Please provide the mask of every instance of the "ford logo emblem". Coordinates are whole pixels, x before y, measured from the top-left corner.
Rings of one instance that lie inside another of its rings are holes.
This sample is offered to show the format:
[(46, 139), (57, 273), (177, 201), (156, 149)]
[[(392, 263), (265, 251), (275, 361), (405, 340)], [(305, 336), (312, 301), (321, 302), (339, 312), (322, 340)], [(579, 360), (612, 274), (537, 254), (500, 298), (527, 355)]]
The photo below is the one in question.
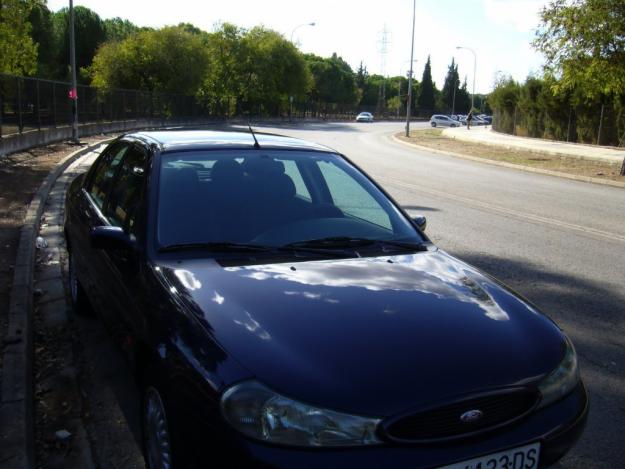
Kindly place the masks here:
[(483, 414), (483, 412), (479, 410), (475, 409), (464, 412), (460, 417), (461, 422), (469, 423), (474, 422), (482, 418)]

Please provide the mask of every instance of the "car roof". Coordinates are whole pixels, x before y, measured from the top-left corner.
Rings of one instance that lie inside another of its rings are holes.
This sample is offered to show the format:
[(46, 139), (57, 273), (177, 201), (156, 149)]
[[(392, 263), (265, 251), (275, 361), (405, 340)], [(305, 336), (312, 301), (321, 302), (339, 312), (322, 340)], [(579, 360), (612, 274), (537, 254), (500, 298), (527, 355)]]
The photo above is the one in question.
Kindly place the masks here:
[[(213, 150), (218, 149), (254, 149), (255, 142), (252, 134), (248, 131), (184, 130), (161, 130), (157, 131), (143, 131), (126, 134), (121, 138), (131, 138), (139, 140), (149, 145), (157, 145), (161, 151)], [(253, 132), (261, 149), (298, 150), (317, 151), (338, 153), (327, 147), (318, 144), (295, 138), (267, 133)]]

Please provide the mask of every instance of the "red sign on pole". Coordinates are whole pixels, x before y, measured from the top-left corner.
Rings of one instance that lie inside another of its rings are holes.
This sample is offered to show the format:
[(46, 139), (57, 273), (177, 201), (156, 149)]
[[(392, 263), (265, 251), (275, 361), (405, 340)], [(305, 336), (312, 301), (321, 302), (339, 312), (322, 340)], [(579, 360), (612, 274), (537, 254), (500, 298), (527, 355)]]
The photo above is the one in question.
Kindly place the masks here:
[(77, 91), (74, 87), (73, 89), (70, 89), (68, 95), (69, 99), (73, 99), (73, 100), (77, 99)]

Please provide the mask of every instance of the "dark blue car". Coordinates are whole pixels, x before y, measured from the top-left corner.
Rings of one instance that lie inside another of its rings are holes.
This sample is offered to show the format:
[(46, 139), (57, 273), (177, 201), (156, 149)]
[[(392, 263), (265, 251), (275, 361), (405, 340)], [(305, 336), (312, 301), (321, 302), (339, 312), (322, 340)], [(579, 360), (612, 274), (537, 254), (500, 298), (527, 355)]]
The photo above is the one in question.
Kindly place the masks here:
[(67, 194), (65, 230), (69, 248), (71, 297), (78, 311), (93, 307), (122, 347), (140, 382), (146, 460), (150, 468), (185, 467), (422, 467), (530, 469), (550, 465), (562, 457), (582, 434), (589, 405), (572, 343), (550, 319), (500, 283), (434, 246), (424, 234), (425, 218), (411, 219), (378, 185), (342, 155), (327, 148), (287, 137), (237, 132), (171, 131), (128, 134), (111, 143), (86, 174), (74, 180)]

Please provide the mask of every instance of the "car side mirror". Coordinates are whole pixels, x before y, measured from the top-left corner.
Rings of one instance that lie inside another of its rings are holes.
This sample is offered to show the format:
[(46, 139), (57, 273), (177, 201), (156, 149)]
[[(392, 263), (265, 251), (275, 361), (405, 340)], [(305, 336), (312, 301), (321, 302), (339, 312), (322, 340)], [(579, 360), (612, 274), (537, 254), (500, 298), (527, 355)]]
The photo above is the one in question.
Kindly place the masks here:
[(130, 251), (134, 250), (135, 246), (134, 239), (124, 232), (122, 228), (114, 226), (99, 226), (92, 229), (90, 234), (91, 244), (92, 248), (97, 249)]
[(427, 225), (427, 221), (425, 216), (421, 215), (418, 215), (412, 219), (413, 221), (418, 227), (421, 231), (425, 231)]

